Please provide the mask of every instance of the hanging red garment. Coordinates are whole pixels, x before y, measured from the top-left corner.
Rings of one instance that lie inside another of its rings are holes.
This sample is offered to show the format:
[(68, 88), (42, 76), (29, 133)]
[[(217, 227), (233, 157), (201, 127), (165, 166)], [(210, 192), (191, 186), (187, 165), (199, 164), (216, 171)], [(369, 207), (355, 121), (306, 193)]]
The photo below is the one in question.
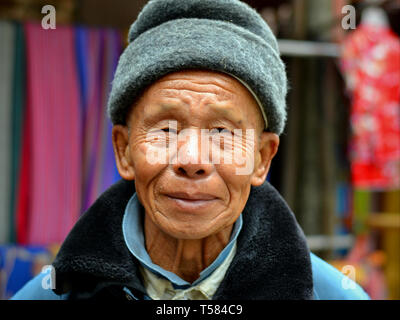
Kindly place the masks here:
[(20, 242), (31, 244), (42, 244), (61, 243), (77, 220), (79, 216), (81, 191), (81, 167), (80, 106), (78, 82), (75, 60), (74, 39), (74, 31), (72, 27), (59, 26), (54, 30), (44, 30), (39, 23), (25, 23), (27, 59), (27, 116), (24, 130), (24, 147), (22, 159), (21, 189), (19, 194), (26, 195), (19, 201), (18, 224), (18, 238)]
[(344, 40), (341, 61), (341, 68), (345, 76), (352, 94), (351, 111), (351, 117), (352, 139), (350, 143), (350, 154), (352, 183), (356, 188), (381, 189), (392, 189), (400, 187), (400, 51), (400, 39), (386, 26), (380, 26), (365, 24), (361, 24)]
[(29, 135), (31, 130), (30, 125), (29, 119), (28, 108), (25, 112), (24, 116), (22, 134), (21, 160), (21, 164), (16, 199), (16, 219), (17, 241), (20, 244), (28, 244), (28, 219), (29, 204), (30, 176), (29, 172), (30, 160), (30, 155), (31, 149)]

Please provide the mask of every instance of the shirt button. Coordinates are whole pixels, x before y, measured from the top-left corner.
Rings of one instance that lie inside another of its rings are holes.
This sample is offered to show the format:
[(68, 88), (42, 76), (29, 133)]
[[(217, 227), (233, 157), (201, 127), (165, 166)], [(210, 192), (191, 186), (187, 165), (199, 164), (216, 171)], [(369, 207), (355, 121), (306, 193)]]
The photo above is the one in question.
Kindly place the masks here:
[(126, 295), (125, 295), (127, 300), (133, 300), (133, 298), (130, 294), (126, 293)]

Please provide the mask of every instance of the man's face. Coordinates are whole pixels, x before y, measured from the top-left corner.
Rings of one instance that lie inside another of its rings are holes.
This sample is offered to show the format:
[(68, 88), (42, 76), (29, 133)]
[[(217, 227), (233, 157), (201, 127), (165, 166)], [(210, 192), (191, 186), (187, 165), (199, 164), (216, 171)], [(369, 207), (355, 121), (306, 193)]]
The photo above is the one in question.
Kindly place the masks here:
[[(157, 227), (174, 238), (181, 239), (200, 239), (218, 232), (234, 223), (242, 211), (247, 201), (251, 185), (257, 186), (264, 182), (272, 158), (276, 152), (279, 142), (278, 136), (272, 133), (263, 132), (263, 119), (256, 102), (248, 90), (232, 77), (211, 71), (182, 71), (167, 75), (148, 88), (132, 110), (127, 120), (127, 127), (113, 126), (113, 140), (119, 172), (123, 178), (130, 180), (134, 179), (138, 197), (145, 209), (146, 214)], [(240, 139), (234, 139), (236, 133), (243, 133)], [(156, 161), (154, 155), (165, 155)]]

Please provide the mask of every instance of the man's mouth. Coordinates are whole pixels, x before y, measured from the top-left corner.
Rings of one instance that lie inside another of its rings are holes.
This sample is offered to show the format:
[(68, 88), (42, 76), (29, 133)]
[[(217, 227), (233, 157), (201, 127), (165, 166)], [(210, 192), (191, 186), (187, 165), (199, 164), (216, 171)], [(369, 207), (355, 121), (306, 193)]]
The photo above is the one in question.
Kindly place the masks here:
[(171, 192), (165, 194), (168, 199), (175, 203), (175, 205), (181, 209), (186, 210), (192, 210), (204, 208), (208, 206), (218, 199), (218, 198), (210, 194), (206, 193), (198, 193), (176, 192)]
[(213, 200), (218, 198), (210, 194), (204, 193), (194, 193), (192, 194), (184, 192), (169, 192), (171, 193), (166, 193), (167, 196), (173, 198), (177, 199), (193, 201), (206, 200)]

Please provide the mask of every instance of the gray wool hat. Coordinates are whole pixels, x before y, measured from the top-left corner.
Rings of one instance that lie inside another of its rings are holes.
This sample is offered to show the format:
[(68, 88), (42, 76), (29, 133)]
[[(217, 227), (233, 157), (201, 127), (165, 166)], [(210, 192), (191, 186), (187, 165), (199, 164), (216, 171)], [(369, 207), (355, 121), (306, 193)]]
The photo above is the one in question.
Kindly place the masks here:
[(283, 132), (286, 119), (286, 106), (287, 80), (284, 65), (280, 57), (277, 41), (269, 26), (257, 12), (246, 4), (237, 0), (152, 0), (147, 3), (129, 30), (128, 44), (119, 60), (108, 103), (108, 114), (114, 124), (126, 124), (126, 117), (131, 107), (147, 87), (168, 73), (186, 69), (204, 69), (221, 72), (235, 77), (252, 92), (261, 108), (268, 130), (279, 135)]

